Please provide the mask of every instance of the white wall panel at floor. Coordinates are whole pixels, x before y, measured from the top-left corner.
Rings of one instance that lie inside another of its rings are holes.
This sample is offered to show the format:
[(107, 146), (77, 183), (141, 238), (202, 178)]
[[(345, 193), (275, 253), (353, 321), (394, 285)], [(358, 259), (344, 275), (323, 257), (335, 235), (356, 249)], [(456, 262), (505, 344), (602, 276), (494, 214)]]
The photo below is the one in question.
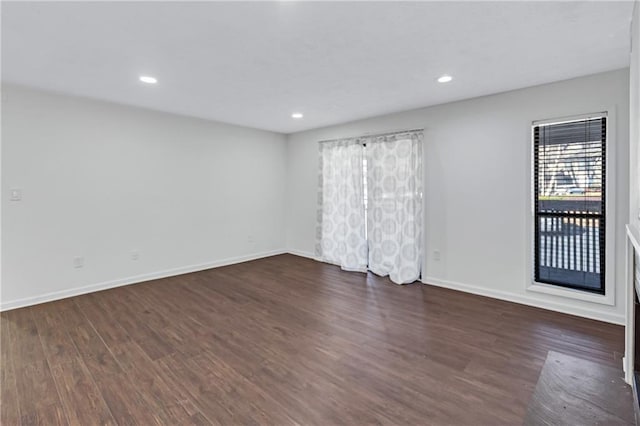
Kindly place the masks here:
[[(624, 225), (627, 221), (629, 208), (628, 180), (629, 168), (629, 70), (624, 69), (510, 92), (368, 119), (289, 135), (288, 144), (287, 213), (287, 249), (292, 252), (312, 254), (314, 249), (318, 150), (317, 142), (321, 140), (403, 129), (425, 128), (425, 230), (426, 234), (425, 271), (426, 281), (474, 292), (620, 323), (624, 320), (623, 288), (624, 282)], [(616, 191), (616, 205), (609, 213), (616, 218), (616, 300), (613, 306), (528, 291), (531, 265), (531, 204), (530, 199), (531, 121), (606, 110), (611, 114), (609, 126), (615, 136), (616, 165), (610, 175)], [(440, 252), (440, 261), (433, 258), (434, 249)]]
[[(2, 109), (2, 307), (6, 308), (111, 284), (208, 265), (281, 251), (284, 247), (284, 215), (286, 138), (280, 134), (38, 91), (15, 86), (3, 86)], [(10, 188), (22, 189), (22, 201), (9, 201)], [(74, 268), (73, 260), (77, 256), (84, 257), (84, 268)], [(132, 251), (139, 251), (139, 260), (132, 260)]]

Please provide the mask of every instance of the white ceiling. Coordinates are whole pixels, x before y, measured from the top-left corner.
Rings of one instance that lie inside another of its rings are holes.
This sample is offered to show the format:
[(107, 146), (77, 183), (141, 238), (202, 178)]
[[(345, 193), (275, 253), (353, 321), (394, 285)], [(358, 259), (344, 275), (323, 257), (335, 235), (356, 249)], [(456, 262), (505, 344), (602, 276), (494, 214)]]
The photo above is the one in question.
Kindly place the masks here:
[[(243, 3), (164, 2), (2, 3), (2, 81), (287, 133), (378, 115), (488, 94), (629, 66), (629, 31), (633, 2), (614, 2), (299, 2)], [(154, 75), (160, 81), (154, 87), (137, 82), (140, 74)], [(445, 73), (455, 76), (452, 83), (438, 85), (436, 78)], [(293, 111), (305, 113), (301, 121), (290, 118)]]

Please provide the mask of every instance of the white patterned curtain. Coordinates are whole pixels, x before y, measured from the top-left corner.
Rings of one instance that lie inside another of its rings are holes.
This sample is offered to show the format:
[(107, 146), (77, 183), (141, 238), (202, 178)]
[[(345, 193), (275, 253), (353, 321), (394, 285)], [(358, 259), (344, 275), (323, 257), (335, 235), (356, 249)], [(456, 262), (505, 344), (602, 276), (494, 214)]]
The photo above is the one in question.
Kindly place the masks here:
[(368, 232), (369, 246), (368, 269), (380, 276), (388, 275), (393, 283), (402, 284), (414, 282), (420, 278), (422, 261), (422, 131), (372, 137), (366, 142), (368, 209)]
[(358, 139), (346, 139), (348, 140), (326, 142), (320, 143), (319, 206), (316, 253), (320, 260), (339, 265), (345, 270), (366, 272), (367, 268), (367, 252), (364, 198), (363, 146)]

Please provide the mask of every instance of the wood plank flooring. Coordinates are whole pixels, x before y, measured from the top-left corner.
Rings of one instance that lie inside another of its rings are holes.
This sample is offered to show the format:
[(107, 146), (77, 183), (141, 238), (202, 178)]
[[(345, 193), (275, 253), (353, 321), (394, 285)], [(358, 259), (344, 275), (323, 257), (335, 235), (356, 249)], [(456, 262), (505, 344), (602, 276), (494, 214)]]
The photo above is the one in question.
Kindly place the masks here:
[(606, 425), (611, 426), (628, 426), (635, 425), (634, 419), (632, 390), (624, 381), (622, 372), (618, 369), (572, 356), (550, 351), (530, 402), (524, 424), (528, 426), (547, 425), (561, 425), (574, 424), (584, 426)]
[(2, 425), (39, 424), (278, 424), (379, 424), (480, 425), (521, 424), (549, 350), (620, 368), (624, 342), (623, 327), (424, 285), (398, 286), (376, 275), (344, 272), (335, 267), (288, 254), (251, 262), (124, 287), (2, 313), (0, 317), (1, 345), (1, 421)]

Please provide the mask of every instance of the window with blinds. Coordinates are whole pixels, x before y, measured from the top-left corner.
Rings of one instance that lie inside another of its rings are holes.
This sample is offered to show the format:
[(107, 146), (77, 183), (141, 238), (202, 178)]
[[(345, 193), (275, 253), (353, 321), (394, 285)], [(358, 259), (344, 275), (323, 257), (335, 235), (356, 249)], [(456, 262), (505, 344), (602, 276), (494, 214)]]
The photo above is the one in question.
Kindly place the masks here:
[(602, 294), (605, 292), (605, 190), (606, 138), (607, 118), (602, 116), (563, 122), (533, 125), (534, 159), (534, 210), (535, 220), (534, 277), (536, 282), (550, 284)]

